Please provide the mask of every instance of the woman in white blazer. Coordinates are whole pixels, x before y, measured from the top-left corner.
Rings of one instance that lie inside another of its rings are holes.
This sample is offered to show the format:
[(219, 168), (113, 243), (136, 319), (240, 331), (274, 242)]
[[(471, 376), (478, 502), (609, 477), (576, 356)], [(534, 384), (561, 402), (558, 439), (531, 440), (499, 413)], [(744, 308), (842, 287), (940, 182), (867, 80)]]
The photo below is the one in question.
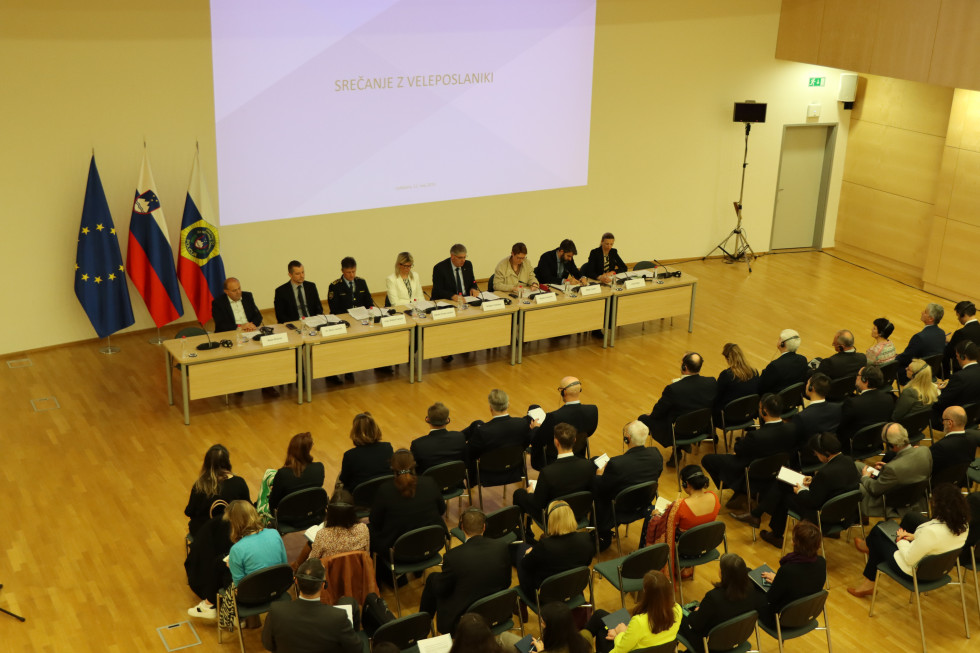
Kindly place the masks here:
[(424, 301), (419, 275), (414, 271), (414, 260), (410, 252), (402, 252), (397, 255), (394, 274), (387, 277), (386, 282), (387, 296), (389, 304), (394, 307), (400, 305), (411, 306), (415, 300)]

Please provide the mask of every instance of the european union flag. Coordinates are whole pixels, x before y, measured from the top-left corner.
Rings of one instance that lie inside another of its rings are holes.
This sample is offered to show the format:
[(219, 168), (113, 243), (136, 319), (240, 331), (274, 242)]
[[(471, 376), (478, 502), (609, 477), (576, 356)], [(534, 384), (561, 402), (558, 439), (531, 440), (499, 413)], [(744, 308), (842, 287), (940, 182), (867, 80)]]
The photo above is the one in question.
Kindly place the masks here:
[(99, 337), (106, 337), (133, 324), (134, 320), (124, 267), (116, 233), (93, 154), (91, 161), (80, 226), (75, 266), (75, 293)]

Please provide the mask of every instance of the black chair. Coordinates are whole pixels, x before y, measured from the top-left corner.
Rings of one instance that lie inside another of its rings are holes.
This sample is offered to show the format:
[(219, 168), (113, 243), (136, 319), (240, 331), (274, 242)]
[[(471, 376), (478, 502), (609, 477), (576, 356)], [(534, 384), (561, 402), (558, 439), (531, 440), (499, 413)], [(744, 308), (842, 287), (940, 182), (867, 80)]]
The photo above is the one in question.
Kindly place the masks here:
[(850, 443), (851, 447), (850, 451), (851, 457), (855, 460), (864, 460), (884, 454), (884, 445), (882, 439), (882, 430), (886, 423), (884, 422), (877, 422), (864, 427), (857, 431), (853, 436)]
[(621, 606), (625, 609), (625, 593), (639, 592), (642, 588), (643, 577), (648, 571), (661, 569), (667, 565), (669, 572), (669, 558), (670, 552), (669, 545), (665, 543), (660, 543), (641, 548), (628, 555), (594, 564), (593, 571), (609, 581), (620, 592), (621, 600)]
[[(593, 605), (593, 595), (591, 571), (588, 566), (574, 568), (551, 576), (545, 579), (532, 598), (519, 586), (515, 588), (524, 604), (536, 613), (538, 617), (539, 632), (542, 631), (540, 612), (542, 606), (552, 602), (559, 602), (566, 603), (572, 609), (585, 605)], [(586, 601), (584, 594), (586, 587), (589, 591), (589, 600)]]
[(427, 638), (431, 632), (432, 616), (426, 612), (420, 612), (395, 619), (382, 625), (376, 630), (372, 639), (372, 644), (383, 642), (390, 642), (396, 646), (402, 651), (409, 649), (417, 645), (418, 640)]
[(753, 649), (748, 641), (752, 634), (755, 633), (756, 641), (756, 652), (761, 650), (757, 628), (758, 614), (755, 609), (721, 623), (711, 628), (701, 642), (690, 642), (682, 635), (678, 635), (678, 641), (690, 652), (699, 651), (703, 645), (704, 653), (723, 651), (727, 653), (747, 653)]
[(923, 557), (913, 568), (911, 581), (895, 572), (889, 560), (878, 564), (869, 615), (872, 616), (882, 574), (888, 576), (914, 595), (918, 616), (923, 653), (926, 651), (926, 641), (920, 601), (920, 593), (936, 590), (952, 582), (949, 573), (955, 566), (957, 573), (957, 577), (960, 593), (966, 637), (970, 637), (966, 611), (964, 587), (958, 560), (962, 548), (947, 552)]
[(915, 506), (923, 504), (927, 504), (928, 480), (918, 482), (900, 486), (886, 492), (881, 495), (883, 515), (885, 519), (889, 518), (889, 508), (895, 511), (896, 515), (900, 517)]
[(796, 414), (804, 405), (804, 394), (806, 384), (801, 382), (787, 387), (777, 393), (777, 396), (783, 401), (784, 410), (780, 417), (783, 419), (789, 418)]
[[(619, 526), (625, 524), (627, 537), (629, 525), (634, 522), (644, 520), (648, 513), (651, 505), (658, 495), (658, 481), (651, 481), (630, 486), (620, 491), (612, 501), (612, 513), (617, 546), (619, 555), (622, 556), (622, 550)], [(641, 533), (640, 539), (642, 544), (643, 534)]]
[(929, 495), (932, 496), (932, 488), (942, 483), (951, 483), (960, 488), (965, 488), (968, 484), (967, 473), (972, 463), (970, 461), (947, 466), (939, 470), (933, 470), (929, 485)]
[(721, 412), (721, 423), (720, 427), (725, 441), (726, 451), (732, 452), (731, 445), (728, 438), (736, 431), (745, 431), (756, 427), (755, 421), (758, 417), (758, 409), (760, 398), (758, 394), (753, 394), (738, 398), (726, 404)]
[(443, 526), (433, 525), (412, 530), (398, 537), (388, 553), (388, 559), (384, 562), (390, 570), (395, 597), (397, 614), (401, 617), (400, 606), (400, 599), (398, 589), (398, 577), (405, 574), (422, 572), (431, 567), (441, 565), (442, 557), (439, 552), (447, 544), (447, 535)]
[(942, 364), (943, 353), (921, 358), (924, 361), (931, 366), (934, 379), (944, 379), (945, 375)]
[(967, 422), (965, 427), (970, 428), (977, 426), (980, 421), (980, 402), (972, 402), (963, 405), (962, 407), (966, 413)]
[[(781, 468), (789, 464), (790, 454), (786, 452), (783, 452), (752, 461), (745, 469), (745, 477), (748, 511), (751, 511), (753, 494), (751, 487), (751, 481), (755, 478), (757, 489), (761, 483), (774, 482)], [(751, 529), (753, 542), (757, 541), (756, 528), (752, 524)]]
[[(519, 596), (516, 588), (509, 588), (477, 600), (469, 606), (466, 612), (473, 612), (481, 615), (486, 619), (492, 632), (497, 636), (515, 627), (513, 619), (513, 614), (519, 614)], [(524, 621), (519, 620), (522, 638), (524, 635)], [(518, 611), (514, 612), (516, 607)]]
[[(725, 553), (728, 553), (725, 522), (716, 521), (696, 526), (681, 534), (675, 548), (675, 573), (671, 576), (676, 579), (681, 579), (681, 570), (685, 568), (693, 568), (718, 559), (722, 556), (717, 550), (718, 546), (723, 545)], [(675, 584), (679, 591), (681, 604), (684, 603), (682, 582), (678, 580)]]
[[(223, 515), (225, 509), (227, 508), (228, 504), (224, 499), (218, 499), (213, 502), (209, 511), (209, 518), (212, 519)], [(188, 532), (185, 536), (185, 557), (190, 554), (190, 549), (194, 539), (193, 535)]]
[[(827, 639), (828, 652), (832, 652), (832, 648), (830, 632), (825, 605), (828, 593), (825, 589), (819, 592), (788, 603), (775, 617), (775, 629), (771, 628), (764, 622), (759, 622), (759, 626), (769, 635), (778, 641), (780, 653), (784, 652), (784, 641), (802, 636), (814, 630), (825, 630)], [(823, 613), (824, 625), (821, 629), (818, 620), (821, 612)]]
[(207, 334), (206, 330), (198, 326), (189, 326), (181, 329), (174, 335), (175, 339), (181, 339), (187, 337), (193, 337)]
[[(680, 470), (679, 460), (681, 447), (697, 444), (708, 439), (713, 439), (714, 431), (712, 420), (712, 409), (704, 408), (681, 415), (671, 424), (671, 429), (675, 469)], [(678, 492), (681, 491), (680, 474), (677, 474)]]
[(826, 399), (827, 401), (840, 402), (846, 397), (854, 393), (855, 387), (856, 374), (851, 376), (843, 377), (832, 380)]
[[(933, 441), (933, 431), (931, 425), (932, 415), (932, 411), (931, 407), (926, 407), (918, 411), (906, 415), (897, 421), (907, 430), (909, 436), (909, 440), (912, 445), (925, 440)], [(928, 430), (928, 436), (924, 435)]]
[(882, 373), (884, 383), (883, 388), (893, 388), (901, 367), (900, 363), (896, 360), (893, 360), (880, 366), (880, 370)]
[(970, 555), (969, 563), (964, 563), (961, 556), (961, 566), (965, 569), (969, 570), (973, 572), (975, 589), (977, 600), (978, 614), (980, 614), (980, 580), (978, 577), (977, 555), (980, 550), (980, 542), (966, 549)]
[[(596, 555), (599, 551), (598, 531), (596, 526), (594, 497), (591, 491), (586, 490), (555, 498), (558, 500), (566, 502), (573, 512), (577, 524), (577, 528), (592, 531), (594, 538)], [(548, 531), (547, 524), (547, 509), (541, 513), (541, 520), (532, 514), (532, 520), (546, 535)]]
[(281, 499), (273, 515), (273, 524), (280, 534), (284, 534), (304, 530), (316, 524), (323, 522), (328, 501), (328, 497), (325, 489), (321, 487), (315, 487), (292, 492)]
[(487, 472), (501, 474), (508, 473), (510, 478), (515, 479), (500, 483), (496, 483), (487, 487), (498, 485), (503, 487), (502, 502), (506, 500), (506, 487), (509, 483), (523, 481), (526, 488), (527, 471), (523, 448), (520, 444), (499, 448), (484, 452), (476, 461), (478, 492), (481, 510), (483, 507), (483, 491), (484, 483), (481, 477)]
[[(286, 601), (292, 599), (287, 592), (293, 584), (293, 571), (289, 564), (280, 564), (257, 571), (247, 575), (231, 589), (231, 599), (233, 603), (233, 617), (237, 628), (242, 653), (245, 649), (241, 621), (249, 617), (259, 615), (269, 611), (273, 602), (281, 600)], [(221, 605), (223, 601), (223, 592), (217, 592), (217, 613), (221, 614)], [(218, 642), (222, 642), (223, 628), (218, 628)]]
[(633, 266), (633, 271), (638, 271), (646, 269), (655, 269), (656, 265), (650, 261), (639, 261)]
[[(507, 538), (508, 543), (524, 541), (525, 535), (522, 511), (518, 506), (510, 505), (499, 509), (486, 515), (486, 524), (484, 536), (493, 539)], [(465, 534), (459, 526), (450, 529), (450, 534), (461, 542), (466, 542)]]
[(980, 484), (980, 458), (976, 458), (969, 466), (967, 473), (968, 483), (971, 489), (975, 485)]
[(495, 275), (491, 274), (487, 282), (487, 291), (492, 293), (493, 291), (494, 293), (494, 276)]
[(357, 514), (357, 519), (363, 519), (369, 516), (371, 508), (374, 502), (374, 498), (379, 487), (393, 477), (389, 474), (372, 478), (357, 485), (352, 492), (353, 499)]
[[(849, 540), (849, 529), (860, 526), (862, 533), (862, 538), (867, 539), (861, 512), (862, 491), (857, 489), (828, 499), (817, 512), (817, 525), (824, 537), (821, 538), (821, 554), (826, 559), (825, 545), (826, 536), (846, 532)], [(784, 531), (783, 551), (785, 551), (787, 541), (791, 538), (792, 529), (788, 523)], [(803, 519), (799, 513), (792, 509), (788, 511), (788, 519), (798, 522)]]
[(463, 461), (452, 461), (433, 466), (426, 470), (422, 475), (432, 477), (440, 488), (443, 500), (447, 502), (454, 498), (459, 498), (458, 505), (458, 510), (462, 510), (462, 498), (464, 494), (468, 494), (470, 490), (467, 467)]

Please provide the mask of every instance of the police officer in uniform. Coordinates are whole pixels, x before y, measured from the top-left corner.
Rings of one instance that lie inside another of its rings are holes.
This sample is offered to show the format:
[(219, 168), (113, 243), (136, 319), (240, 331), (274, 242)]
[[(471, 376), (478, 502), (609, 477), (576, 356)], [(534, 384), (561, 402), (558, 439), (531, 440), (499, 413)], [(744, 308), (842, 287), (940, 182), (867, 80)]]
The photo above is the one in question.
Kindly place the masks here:
[(330, 313), (337, 315), (348, 313), (351, 308), (358, 306), (369, 308), (374, 306), (374, 302), (365, 280), (356, 276), (356, 262), (354, 258), (348, 256), (341, 260), (342, 277), (332, 282), (329, 287), (328, 302)]

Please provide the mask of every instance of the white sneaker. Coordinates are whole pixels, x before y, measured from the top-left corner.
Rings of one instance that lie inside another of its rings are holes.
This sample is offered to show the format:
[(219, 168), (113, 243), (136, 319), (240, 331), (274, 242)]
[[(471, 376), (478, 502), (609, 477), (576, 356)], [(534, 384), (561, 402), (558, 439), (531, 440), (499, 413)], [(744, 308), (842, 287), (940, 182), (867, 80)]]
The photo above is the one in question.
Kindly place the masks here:
[(209, 605), (206, 601), (202, 600), (201, 602), (187, 611), (190, 617), (194, 617), (211, 620), (216, 619), (217, 615), (216, 609), (213, 605)]

